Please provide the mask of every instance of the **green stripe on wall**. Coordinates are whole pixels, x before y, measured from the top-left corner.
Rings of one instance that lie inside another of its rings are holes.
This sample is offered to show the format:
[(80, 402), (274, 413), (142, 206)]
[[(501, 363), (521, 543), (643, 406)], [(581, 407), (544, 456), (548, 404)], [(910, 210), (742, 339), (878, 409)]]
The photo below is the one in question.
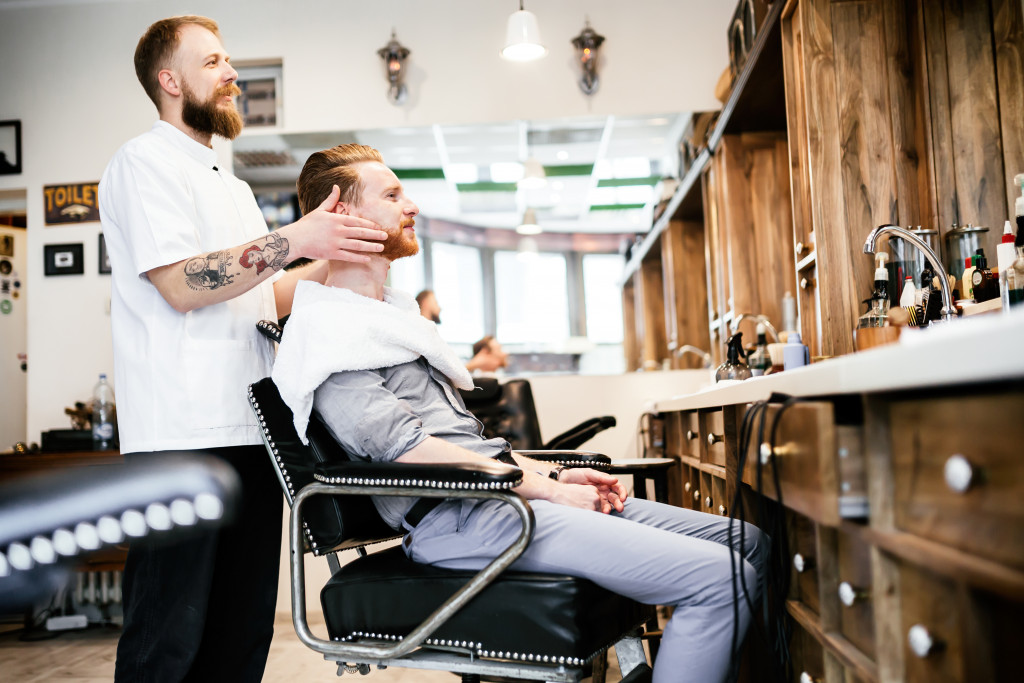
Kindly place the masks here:
[(475, 183), (463, 183), (457, 184), (457, 191), (462, 192), (516, 192), (517, 188), (516, 183), (479, 182)]
[(581, 165), (566, 165), (544, 166), (545, 173), (548, 177), (571, 176), (590, 176), (593, 171), (593, 164), (583, 164)]
[(616, 187), (639, 186), (654, 186), (661, 180), (661, 176), (650, 176), (642, 178), (616, 178), (599, 180), (598, 187)]
[(637, 203), (635, 204), (615, 204), (595, 205), (589, 206), (589, 211), (613, 211), (628, 210), (643, 209), (647, 204)]
[(420, 179), (446, 179), (442, 168), (415, 168), (413, 169), (392, 169), (395, 174), (398, 178), (403, 180)]

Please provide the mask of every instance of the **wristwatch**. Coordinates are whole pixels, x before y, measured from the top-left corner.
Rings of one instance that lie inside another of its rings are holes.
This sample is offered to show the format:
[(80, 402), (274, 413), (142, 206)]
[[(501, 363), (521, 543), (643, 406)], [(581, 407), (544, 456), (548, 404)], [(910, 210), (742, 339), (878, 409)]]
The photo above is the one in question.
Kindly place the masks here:
[(564, 466), (559, 465), (549, 471), (548, 475), (552, 480), (558, 481), (559, 476), (563, 470), (568, 469)]

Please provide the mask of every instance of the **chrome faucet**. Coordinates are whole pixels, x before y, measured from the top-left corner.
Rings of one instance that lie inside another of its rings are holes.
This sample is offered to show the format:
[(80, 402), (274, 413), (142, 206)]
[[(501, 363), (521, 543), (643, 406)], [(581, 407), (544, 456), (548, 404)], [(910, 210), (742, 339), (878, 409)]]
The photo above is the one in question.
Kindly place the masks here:
[(956, 311), (953, 301), (951, 288), (949, 282), (949, 277), (939, 258), (931, 248), (925, 242), (908, 230), (894, 225), (881, 225), (870, 232), (864, 244), (863, 251), (867, 254), (875, 254), (877, 239), (884, 233), (893, 233), (917, 247), (924, 253), (933, 271), (938, 277), (940, 285), (943, 306), (940, 312), (943, 320), (950, 321), (956, 318)]
[(710, 354), (695, 346), (691, 345), (681, 345), (674, 350), (675, 357), (681, 357), (686, 353), (692, 353), (696, 355), (701, 356), (704, 368), (710, 368), (712, 365), (712, 358)]
[(767, 331), (775, 342), (779, 341), (777, 331), (770, 321), (765, 315), (744, 313), (736, 317), (732, 320), (731, 327), (732, 334), (738, 331), (740, 323), (747, 318), (755, 320), (760, 323), (764, 324)]

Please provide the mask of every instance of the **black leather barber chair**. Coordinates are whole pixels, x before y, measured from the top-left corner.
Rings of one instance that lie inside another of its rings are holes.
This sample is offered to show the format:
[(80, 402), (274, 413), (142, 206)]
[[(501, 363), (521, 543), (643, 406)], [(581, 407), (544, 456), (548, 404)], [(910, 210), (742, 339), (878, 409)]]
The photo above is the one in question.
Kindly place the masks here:
[[(546, 443), (542, 442), (536, 408), (529, 382), (524, 379), (514, 379), (502, 383), (493, 378), (474, 378), (475, 390), (461, 392), (467, 409), (483, 423), (485, 436), (492, 437), (500, 436), (508, 440), (516, 451), (535, 449), (575, 449), (600, 432), (616, 425), (614, 416), (591, 418), (562, 433)], [(655, 500), (667, 503), (668, 495), (667, 474), (676, 461), (670, 458), (643, 457), (612, 460), (606, 471), (613, 474), (630, 475), (633, 479), (634, 496), (647, 500), (647, 480), (653, 481)]]
[[(529, 504), (511, 490), (520, 480), (519, 470), (497, 462), (481, 465), (445, 466), (373, 463), (350, 459), (314, 411), (308, 429), (309, 446), (301, 444), (295, 431), (291, 412), (268, 377), (250, 386), (249, 397), (291, 509), (290, 534), (293, 623), (300, 641), (346, 670), (367, 673), (373, 665), (440, 670), (461, 674), (464, 681), (500, 680), (579, 681), (590, 662), (614, 644), (626, 681), (646, 680), (649, 672), (637, 629), (648, 620), (654, 609), (601, 588), (587, 580), (568, 576), (506, 571), (530, 542), (534, 519)], [(372, 495), (414, 496), (424, 498), (493, 498), (513, 506), (524, 524), (519, 539), (480, 572), (446, 570), (411, 562), (399, 544), (368, 554), (366, 547), (401, 537), (381, 520), (371, 500)], [(327, 557), (333, 576), (320, 592), (329, 641), (313, 635), (306, 619), (304, 561), (305, 552)], [(341, 567), (337, 552), (356, 547), (359, 556)], [(573, 457), (581, 462), (608, 460), (602, 455), (578, 453)]]
[(239, 486), (237, 474), (228, 466), (214, 459), (182, 454), (159, 456), (128, 464), (69, 468), (57, 472), (25, 476), (0, 486), (0, 614), (28, 608), (41, 599), (47, 598), (66, 585), (76, 559), (93, 551), (127, 542), (157, 542), (178, 539), (221, 524), (233, 511)]

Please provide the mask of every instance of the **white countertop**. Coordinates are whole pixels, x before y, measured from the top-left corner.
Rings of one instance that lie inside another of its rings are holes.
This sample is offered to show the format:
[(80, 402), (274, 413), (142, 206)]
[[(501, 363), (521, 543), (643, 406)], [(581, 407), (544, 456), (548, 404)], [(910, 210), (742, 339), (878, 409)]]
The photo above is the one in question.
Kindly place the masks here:
[(819, 362), (808, 366), (727, 385), (710, 385), (698, 392), (655, 401), (656, 412), (686, 410), (751, 402), (766, 399), (773, 392), (801, 396), (888, 392), (936, 386), (1024, 379), (1024, 306), (1019, 306), (1009, 314), (993, 314), (962, 319), (925, 329), (907, 328), (896, 343)]

